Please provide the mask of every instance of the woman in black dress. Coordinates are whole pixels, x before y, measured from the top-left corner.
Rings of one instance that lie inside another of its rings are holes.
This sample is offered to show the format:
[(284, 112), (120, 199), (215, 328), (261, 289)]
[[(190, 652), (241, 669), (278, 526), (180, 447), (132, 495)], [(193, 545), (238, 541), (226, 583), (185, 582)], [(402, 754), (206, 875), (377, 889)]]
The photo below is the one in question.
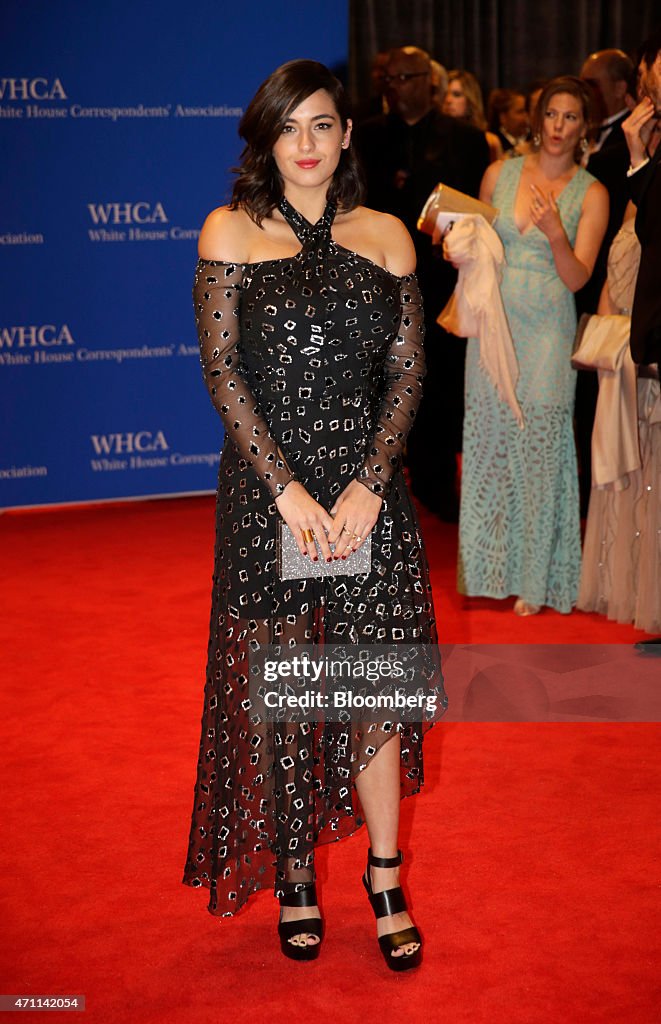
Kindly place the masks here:
[[(427, 683), (438, 699), (435, 713), (421, 713), (419, 722), (273, 723), (250, 711), (248, 654), (259, 644), (279, 643), (289, 651), (306, 644), (438, 644), (428, 568), (415, 513), (401, 473), (401, 453), (420, 398), (423, 373), (423, 320), (412, 241), (401, 221), (359, 206), (362, 188), (350, 142), (351, 128), (341, 84), (323, 65), (302, 59), (281, 66), (262, 84), (239, 125), (246, 145), (230, 205), (211, 212), (200, 235), (194, 299), (204, 378), (225, 427), (217, 496), (217, 531), (208, 662), (198, 771), (184, 883), (210, 888), (209, 911), (232, 916), (257, 889), (274, 886), (281, 905), (279, 931), (283, 953), (296, 960), (316, 957), (323, 932), (314, 889), (314, 846), (347, 836), (366, 820), (371, 846), (364, 883), (375, 912), (380, 945), (389, 966), (398, 971), (420, 963), (421, 939), (409, 918), (399, 884), (398, 818), (400, 797), (416, 793), (422, 783), (422, 736), (447, 705), (439, 669)], [(372, 560), (370, 572), (284, 581), (276, 571), (275, 523), (284, 519), (306, 557), (349, 560), (371, 534)]]

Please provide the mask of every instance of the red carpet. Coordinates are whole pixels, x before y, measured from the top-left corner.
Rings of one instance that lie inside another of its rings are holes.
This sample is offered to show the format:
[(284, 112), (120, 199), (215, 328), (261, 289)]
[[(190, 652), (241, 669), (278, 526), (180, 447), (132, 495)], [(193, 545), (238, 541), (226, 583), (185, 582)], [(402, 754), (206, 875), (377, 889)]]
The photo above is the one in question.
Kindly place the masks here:
[[(321, 849), (318, 860), (328, 935), (316, 964), (290, 964), (278, 951), (273, 898), (259, 894), (235, 920), (214, 918), (206, 912), (207, 893), (180, 885), (190, 816), (204, 673), (213, 537), (213, 500), (204, 498), (10, 514), (0, 517), (4, 595), (3, 877), (5, 882), (2, 993), (31, 995), (85, 994), (89, 1022), (279, 1022), (428, 1020), (454, 1024), (657, 1023), (661, 1017), (659, 899), (659, 726), (630, 724), (439, 724), (426, 742), (427, 783), (422, 794), (402, 805), (407, 887), (426, 945), (424, 966), (410, 975), (391, 975), (380, 960), (371, 916), (360, 881), (367, 841), (365, 830), (345, 842)], [(629, 643), (642, 634), (593, 615), (543, 613), (533, 619), (516, 619), (509, 602), (465, 601), (454, 592), (455, 529), (424, 520), (443, 642), (522, 642)]]

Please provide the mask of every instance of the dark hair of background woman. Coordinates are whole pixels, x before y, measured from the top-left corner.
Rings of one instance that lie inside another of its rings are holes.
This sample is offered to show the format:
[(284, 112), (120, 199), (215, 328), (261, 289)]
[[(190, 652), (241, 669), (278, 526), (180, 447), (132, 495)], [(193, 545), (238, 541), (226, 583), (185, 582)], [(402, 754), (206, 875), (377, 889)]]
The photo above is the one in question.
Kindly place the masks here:
[[(533, 147), (538, 150), (539, 146), (534, 140), (541, 137), (545, 113), (549, 103), (553, 96), (563, 93), (567, 93), (579, 101), (585, 125), (585, 137), (589, 139), (593, 136), (596, 127), (593, 111), (593, 100), (592, 93), (588, 85), (580, 79), (574, 76), (559, 76), (548, 81), (544, 88), (535, 108), (532, 120)], [(574, 161), (579, 163), (583, 154), (580, 140), (574, 152)]]
[[(246, 144), (241, 156), (230, 204), (230, 209), (243, 208), (258, 225), (278, 204), (283, 195), (282, 180), (272, 154), (272, 150), (292, 112), (305, 100), (322, 88), (331, 96), (344, 130), (347, 126), (349, 114), (348, 104), (343, 86), (327, 67), (318, 62), (310, 60), (294, 60), (280, 66), (262, 83), (246, 110), (239, 124), (239, 134)], [(341, 151), (340, 160), (327, 195), (343, 210), (348, 211), (360, 204), (364, 193), (364, 186), (356, 155), (351, 146)]]
[(650, 35), (641, 45), (638, 52), (638, 64), (643, 60), (648, 68), (654, 64), (657, 57), (661, 51), (661, 23), (652, 30)]
[(508, 111), (514, 102), (517, 96), (524, 95), (519, 90), (503, 88), (499, 89), (493, 89), (489, 95), (488, 102), (487, 127), (489, 131), (496, 133), (501, 130), (500, 116)]

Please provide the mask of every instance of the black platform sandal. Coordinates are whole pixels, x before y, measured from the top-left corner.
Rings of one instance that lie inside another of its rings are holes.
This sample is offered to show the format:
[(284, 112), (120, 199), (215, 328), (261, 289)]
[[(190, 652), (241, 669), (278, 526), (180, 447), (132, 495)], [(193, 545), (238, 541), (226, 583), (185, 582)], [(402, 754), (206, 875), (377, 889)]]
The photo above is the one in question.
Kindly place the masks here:
[[(319, 918), (307, 918), (283, 922), (281, 909), (278, 930), (283, 954), (291, 959), (299, 961), (312, 961), (318, 957), (323, 936), (323, 921)], [(313, 882), (296, 892), (279, 897), (280, 907), (298, 907), (317, 906), (317, 900), (315, 883)], [(289, 940), (302, 933), (312, 934), (319, 938), (319, 942), (313, 944), (295, 945)]]
[[(415, 925), (398, 931), (380, 936), (378, 940), (383, 956), (389, 968), (394, 971), (403, 971), (419, 966), (422, 959), (422, 939)], [(400, 866), (403, 861), (403, 856), (400, 850), (395, 858), (382, 858), (374, 856), (370, 847), (368, 851), (367, 868), (362, 880), (377, 919), (407, 911), (407, 905), (401, 886), (374, 893), (371, 883), (370, 867), (383, 868), (392, 868)], [(418, 943), (418, 949), (410, 954), (403, 953), (398, 956), (393, 955), (396, 950), (409, 943)]]

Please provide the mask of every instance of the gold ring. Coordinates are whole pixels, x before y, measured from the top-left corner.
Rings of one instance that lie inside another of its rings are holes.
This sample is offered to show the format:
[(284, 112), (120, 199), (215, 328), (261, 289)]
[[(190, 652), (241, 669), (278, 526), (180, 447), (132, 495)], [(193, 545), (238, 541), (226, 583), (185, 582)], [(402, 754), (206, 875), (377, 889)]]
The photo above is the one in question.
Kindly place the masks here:
[(303, 540), (308, 544), (314, 542), (314, 534), (312, 530), (308, 528), (302, 531)]

